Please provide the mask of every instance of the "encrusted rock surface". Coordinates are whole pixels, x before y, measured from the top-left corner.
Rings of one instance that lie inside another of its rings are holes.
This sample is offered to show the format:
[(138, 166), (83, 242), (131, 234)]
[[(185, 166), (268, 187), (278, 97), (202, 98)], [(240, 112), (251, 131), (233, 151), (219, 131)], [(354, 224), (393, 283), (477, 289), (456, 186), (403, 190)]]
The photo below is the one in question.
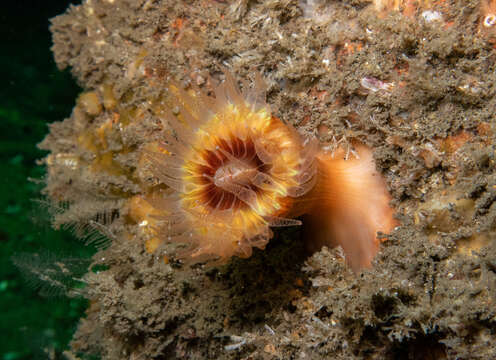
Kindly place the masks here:
[[(85, 278), (90, 306), (75, 335), (70, 353), (75, 356), (96, 353), (107, 359), (487, 359), (496, 358), (496, 186), (494, 133), (496, 101), (496, 53), (490, 16), (493, 2), (473, 0), (427, 1), (349, 1), (289, 0), (247, 1), (88, 0), (52, 20), (54, 58), (61, 69), (68, 67), (85, 91), (77, 101), (71, 117), (53, 125), (40, 147), (49, 150), (46, 194), (53, 202), (67, 204), (55, 214), (54, 224), (71, 223), (83, 232), (85, 224), (101, 224), (112, 245), (96, 254), (95, 261), (106, 266), (104, 271), (90, 271)], [(250, 259), (234, 259), (223, 267), (188, 266), (150, 250), (156, 246), (149, 226), (151, 209), (140, 200), (154, 185), (142, 164), (141, 151), (159, 141), (155, 113), (158, 101), (167, 101), (166, 89), (172, 79), (187, 87), (191, 82), (209, 91), (212, 79), (220, 80), (225, 66), (240, 79), (251, 79), (258, 70), (269, 84), (268, 101), (275, 115), (305, 133), (314, 133), (329, 151), (357, 139), (373, 148), (378, 168), (387, 180), (401, 225), (384, 241), (373, 268), (356, 274), (346, 267), (340, 249), (325, 249), (312, 255), (305, 254), (301, 229), (278, 230), (265, 251), (257, 251)]]

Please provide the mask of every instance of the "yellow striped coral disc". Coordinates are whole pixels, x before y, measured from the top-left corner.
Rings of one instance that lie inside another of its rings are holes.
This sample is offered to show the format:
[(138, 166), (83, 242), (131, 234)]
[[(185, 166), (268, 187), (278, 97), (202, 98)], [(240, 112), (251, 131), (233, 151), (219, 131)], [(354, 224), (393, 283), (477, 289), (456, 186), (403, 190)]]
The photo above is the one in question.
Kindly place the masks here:
[(172, 188), (175, 192), (161, 199), (160, 206), (167, 214), (162, 221), (163, 225), (159, 232), (168, 241), (178, 241), (191, 245), (187, 254), (195, 258), (201, 255), (216, 256), (226, 259), (232, 256), (249, 257), (253, 247), (263, 248), (272, 236), (270, 226), (288, 226), (301, 224), (298, 220), (283, 218), (290, 210), (293, 198), (303, 195), (313, 187), (315, 180), (315, 141), (304, 140), (294, 129), (272, 115), (265, 101), (264, 82), (258, 77), (253, 88), (241, 92), (230, 74), (226, 74), (226, 80), (215, 89), (215, 99), (198, 92), (193, 96), (176, 87), (175, 96), (179, 111), (176, 115), (169, 113), (163, 117), (169, 129), (164, 135), (166, 151), (149, 154), (153, 174), (162, 182)]

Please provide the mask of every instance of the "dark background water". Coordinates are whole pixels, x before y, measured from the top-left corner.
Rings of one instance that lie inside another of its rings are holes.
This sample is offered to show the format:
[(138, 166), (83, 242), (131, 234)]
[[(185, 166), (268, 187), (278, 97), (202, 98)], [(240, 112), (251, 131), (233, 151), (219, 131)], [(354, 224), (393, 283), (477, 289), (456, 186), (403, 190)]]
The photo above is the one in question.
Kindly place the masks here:
[(60, 121), (69, 116), (79, 89), (69, 72), (59, 72), (50, 53), (51, 37), (48, 29), (49, 19), (64, 12), (69, 5), (80, 1), (56, 0), (7, 1), (3, 0), (0, 13), (0, 32), (2, 39), (0, 50), (0, 180), (0, 360), (60, 358), (87, 305), (82, 298), (46, 297), (40, 296), (35, 284), (29, 284), (22, 278), (18, 269), (12, 265), (11, 257), (23, 252), (38, 253), (49, 251), (53, 254), (68, 254), (87, 257), (90, 250), (85, 248), (68, 233), (52, 230), (44, 209), (33, 203), (32, 199), (40, 198), (40, 189), (44, 186), (28, 180), (28, 178), (43, 179), (45, 169), (35, 163), (46, 154), (35, 147), (47, 132), (47, 124), (56, 121)]

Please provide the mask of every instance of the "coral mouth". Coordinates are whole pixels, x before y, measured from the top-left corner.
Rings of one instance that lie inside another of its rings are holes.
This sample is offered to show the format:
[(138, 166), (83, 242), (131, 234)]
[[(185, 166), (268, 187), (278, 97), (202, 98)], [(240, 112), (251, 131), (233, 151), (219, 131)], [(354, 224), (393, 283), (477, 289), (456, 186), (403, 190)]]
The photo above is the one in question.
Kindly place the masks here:
[(260, 159), (255, 150), (255, 146), (253, 142), (250, 138), (243, 140), (232, 136), (229, 141), (219, 139), (217, 147), (213, 150), (204, 151), (202, 156), (206, 163), (197, 171), (202, 174), (200, 178), (204, 185), (199, 194), (197, 195), (206, 206), (213, 210), (224, 210), (231, 209), (234, 211), (241, 209), (245, 209), (250, 206), (250, 198), (257, 197), (262, 190), (253, 183), (257, 176), (263, 174), (267, 175), (265, 171), (267, 167)]

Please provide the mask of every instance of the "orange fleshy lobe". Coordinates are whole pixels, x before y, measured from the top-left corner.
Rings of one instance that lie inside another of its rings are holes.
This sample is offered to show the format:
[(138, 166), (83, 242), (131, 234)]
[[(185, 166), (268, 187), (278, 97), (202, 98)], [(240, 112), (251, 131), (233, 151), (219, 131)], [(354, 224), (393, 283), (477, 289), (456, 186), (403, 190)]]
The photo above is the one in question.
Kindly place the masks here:
[(376, 171), (371, 150), (362, 144), (355, 147), (358, 158), (344, 159), (344, 151), (339, 149), (331, 155), (323, 152), (318, 155), (318, 173), (319, 179), (314, 189), (295, 204), (295, 208), (300, 207), (307, 214), (304, 218), (306, 243), (311, 252), (318, 251), (322, 246), (333, 247), (340, 245), (344, 251), (347, 263), (355, 270), (371, 266), (371, 262), (378, 251), (380, 241), (377, 237), (377, 232), (388, 233), (398, 224), (393, 217), (393, 209), (389, 206), (390, 196), (387, 191), (385, 182), (381, 175)]

